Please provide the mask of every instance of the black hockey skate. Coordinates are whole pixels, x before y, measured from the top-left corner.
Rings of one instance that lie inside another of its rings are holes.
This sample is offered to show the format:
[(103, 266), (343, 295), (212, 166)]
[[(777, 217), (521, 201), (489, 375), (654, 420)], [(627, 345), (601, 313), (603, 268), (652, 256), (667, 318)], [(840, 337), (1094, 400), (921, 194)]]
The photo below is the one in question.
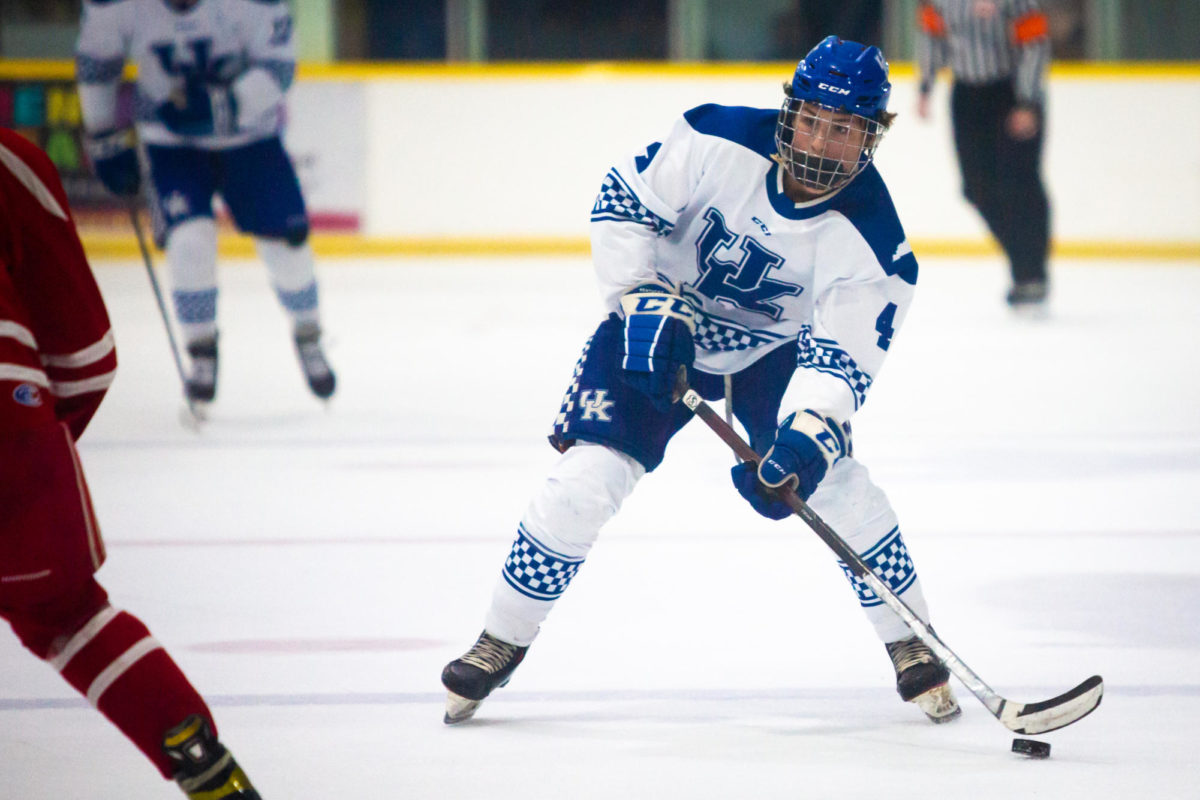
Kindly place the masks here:
[(949, 685), (949, 670), (918, 637), (912, 637), (885, 645), (894, 666), (897, 678), (897, 690), (903, 701), (915, 703), (934, 723), (944, 723), (956, 718), (962, 713)]
[(1044, 281), (1035, 280), (1018, 282), (1011, 287), (1006, 295), (1006, 302), (1016, 314), (1033, 318), (1042, 318), (1047, 314), (1048, 284)]
[(298, 326), (294, 334), (296, 351), (307, 382), (314, 395), (323, 400), (328, 399), (335, 392), (336, 378), (327, 361), (320, 343), (321, 333), (320, 327), (314, 324)]
[(187, 351), (191, 360), (192, 370), (190, 377), (185, 381), (185, 389), (188, 400), (193, 403), (210, 403), (215, 399), (218, 354), (217, 337), (212, 337), (193, 341), (187, 344)]
[(501, 641), (484, 631), (467, 653), (447, 665), (442, 672), (442, 683), (448, 690), (444, 724), (455, 724), (470, 719), (480, 704), (494, 689), (502, 687), (508, 683), (512, 673), (525, 656), (529, 646), (518, 646)]
[(191, 715), (182, 723), (168, 732), (164, 738), (163, 749), (177, 767), (174, 778), (187, 797), (193, 800), (225, 800), (230, 797), (245, 800), (262, 800), (260, 796), (228, 750), (216, 739), (207, 721), (196, 715)]

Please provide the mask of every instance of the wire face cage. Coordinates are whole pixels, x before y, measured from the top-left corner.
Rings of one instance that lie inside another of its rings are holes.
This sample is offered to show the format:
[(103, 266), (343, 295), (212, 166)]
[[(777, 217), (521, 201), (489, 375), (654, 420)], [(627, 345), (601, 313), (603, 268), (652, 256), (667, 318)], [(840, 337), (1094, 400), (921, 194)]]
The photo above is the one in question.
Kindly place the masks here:
[(887, 127), (878, 121), (861, 115), (839, 110), (817, 102), (788, 97), (780, 109), (775, 136), (777, 149), (786, 169), (805, 189), (814, 194), (821, 194), (841, 187), (869, 164)]

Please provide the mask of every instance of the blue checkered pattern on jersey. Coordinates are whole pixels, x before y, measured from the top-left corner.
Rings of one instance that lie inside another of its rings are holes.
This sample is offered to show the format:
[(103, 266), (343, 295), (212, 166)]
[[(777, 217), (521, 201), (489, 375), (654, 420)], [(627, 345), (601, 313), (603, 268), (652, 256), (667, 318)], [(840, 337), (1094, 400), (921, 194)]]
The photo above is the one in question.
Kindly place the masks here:
[[(895, 527), (867, 552), (860, 554), (863, 560), (871, 569), (897, 596), (908, 588), (916, 579), (915, 567), (908, 553), (898, 527)], [(862, 607), (881, 606), (882, 602), (863, 580), (852, 572), (846, 563), (839, 560), (839, 564), (852, 584)]]
[(667, 236), (673, 228), (673, 224), (655, 214), (640, 201), (636, 194), (613, 168), (606, 176), (591, 212), (591, 222), (602, 221), (634, 222), (654, 230), (659, 236)]
[(276, 287), (275, 292), (279, 300), (286, 310), (296, 312), (309, 311), (318, 307), (318, 294), (317, 285), (314, 280), (308, 286), (296, 291), (286, 291)]
[(850, 388), (855, 399), (855, 409), (861, 407), (873, 381), (872, 377), (860, 369), (852, 357), (833, 340), (815, 338), (811, 336), (811, 327), (805, 326), (800, 332), (798, 342), (799, 349), (798, 360), (798, 368), (812, 369), (831, 375), (844, 381)]
[(217, 288), (198, 291), (173, 291), (173, 297), (177, 315), (180, 323), (204, 323), (213, 322), (216, 318)]
[(752, 330), (720, 318), (697, 311), (695, 318), (696, 328), (694, 338), (697, 347), (710, 351), (728, 351), (743, 350), (778, 341), (782, 336), (764, 331)]
[(125, 60), (123, 56), (119, 56), (111, 58), (97, 58), (81, 54), (76, 56), (76, 80), (80, 83), (90, 84), (97, 83), (110, 83), (117, 80), (122, 74)]
[(503, 574), (509, 585), (522, 594), (538, 600), (555, 600), (564, 591), (583, 563), (584, 558), (572, 558), (555, 553), (538, 543), (525, 529), (520, 525), (510, 554), (504, 565)]

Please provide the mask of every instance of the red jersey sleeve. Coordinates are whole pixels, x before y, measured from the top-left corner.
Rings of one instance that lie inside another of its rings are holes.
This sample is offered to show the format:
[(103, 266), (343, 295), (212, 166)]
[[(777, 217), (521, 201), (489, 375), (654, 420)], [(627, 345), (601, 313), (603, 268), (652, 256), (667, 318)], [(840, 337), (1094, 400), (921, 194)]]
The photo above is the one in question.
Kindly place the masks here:
[(76, 439), (90, 421), (115, 376), (116, 354), (109, 319), (99, 290), (90, 269), (68, 208), (66, 196), (52, 162), (39, 148), (12, 130), (0, 128), (0, 268), (8, 274), (0, 282), (0, 338), (5, 328), (13, 333), (10, 341), (25, 348), (4, 350), (15, 368), (42, 372), (54, 398), (56, 417), (67, 424)]

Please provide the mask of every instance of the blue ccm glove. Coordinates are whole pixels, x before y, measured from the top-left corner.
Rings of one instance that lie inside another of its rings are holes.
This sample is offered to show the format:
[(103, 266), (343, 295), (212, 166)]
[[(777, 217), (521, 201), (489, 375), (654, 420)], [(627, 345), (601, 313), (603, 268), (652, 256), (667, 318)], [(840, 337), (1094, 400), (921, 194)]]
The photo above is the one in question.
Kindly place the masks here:
[(686, 299), (657, 284), (645, 284), (634, 289), (621, 298), (621, 306), (625, 316), (624, 337), (623, 377), (626, 383), (647, 396), (659, 411), (667, 412), (674, 401), (673, 393), (680, 366), (692, 366), (695, 357), (694, 332), (694, 307)]
[(233, 93), (227, 86), (209, 83), (201, 75), (189, 74), (184, 77), (182, 82), (172, 93), (167, 101), (158, 106), (155, 113), (168, 129), (181, 136), (231, 135), (236, 129), (237, 104)]
[(87, 136), (85, 140), (85, 149), (92, 163), (96, 176), (109, 192), (120, 197), (130, 197), (138, 195), (141, 180), (138, 158), (136, 152), (136, 138), (133, 128), (126, 128), (111, 130)]
[(775, 496), (770, 489), (789, 484), (800, 498), (807, 501), (832, 465), (847, 453), (846, 442), (841, 426), (829, 418), (810, 410), (788, 416), (779, 426), (774, 443), (759, 464), (744, 462), (732, 468), (731, 473), (734, 484), (741, 495), (762, 515), (775, 520), (791, 517), (793, 511), (783, 500)]

